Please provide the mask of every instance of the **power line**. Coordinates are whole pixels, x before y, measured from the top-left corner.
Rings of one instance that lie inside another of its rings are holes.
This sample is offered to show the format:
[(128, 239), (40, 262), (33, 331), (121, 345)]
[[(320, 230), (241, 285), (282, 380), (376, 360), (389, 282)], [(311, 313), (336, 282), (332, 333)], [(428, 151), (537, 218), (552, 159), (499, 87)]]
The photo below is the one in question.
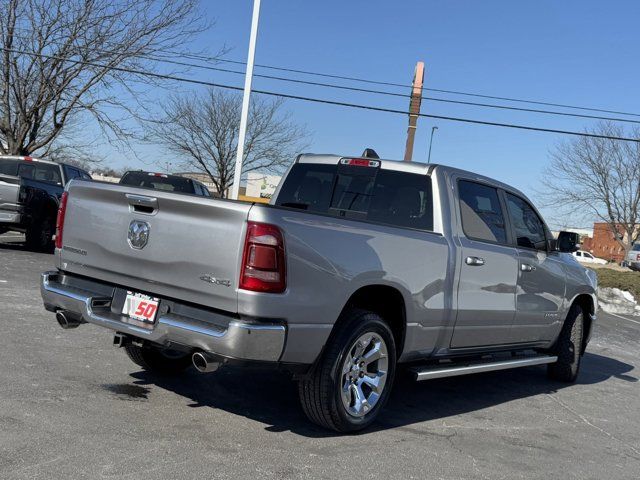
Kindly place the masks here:
[[(222, 84), (151, 72), (121, 67), (113, 67), (93, 62), (68, 59), (56, 56), (23, 51), (1, 47), (0, 50), (37, 57), (52, 59), (101, 68), (144, 76), (227, 89), (242, 91), (243, 87)], [(640, 139), (595, 134), (591, 133), (536, 127), (527, 125), (511, 124), (464, 118), (420, 113), (420, 117), (459, 122), (542, 132), (613, 140), (626, 141), (640, 143)], [(262, 90), (252, 90), (253, 93), (296, 100), (375, 111), (405, 115), (409, 115), (408, 111), (344, 102), (302, 96)]]
[[(549, 110), (527, 108), (465, 101), (433, 97), (421, 96), (422, 100), (471, 106), (569, 117), (640, 124), (640, 120), (634, 120), (616, 117), (610, 117), (562, 112)], [(246, 72), (207, 65), (202, 65), (171, 59), (157, 55), (157, 53), (164, 53), (181, 56), (206, 62), (223, 62), (247, 66), (245, 62), (225, 59), (184, 52), (175, 52), (170, 50), (158, 49), (155, 56), (139, 54), (136, 57), (165, 63), (233, 74), (244, 75)], [(517, 102), (553, 106), (574, 109), (640, 117), (640, 114), (566, 105), (546, 102), (524, 100), (505, 97), (494, 96), (425, 87), (423, 90), (450, 94)], [(324, 83), (278, 76), (255, 73), (252, 76), (273, 80), (351, 91), (405, 98), (411, 98), (411, 94), (406, 94)], [(411, 85), (377, 81), (359, 78), (265, 65), (255, 64), (256, 67), (281, 71), (361, 82), (365, 83), (408, 88), (412, 88)], [(108, 54), (114, 51), (103, 51)]]
[[(640, 117), (640, 113), (636, 113), (565, 104), (509, 97), (491, 95), (469, 92), (435, 88), (429, 88), (425, 87), (424, 90), (441, 93), (507, 101), (511, 102), (524, 103), (563, 108), (629, 116)], [(412, 85), (367, 79), (356, 77), (310, 71), (262, 64), (255, 64), (256, 67), (299, 74), (323, 77), (379, 85), (406, 88), (412, 88)], [(179, 52), (168, 50), (158, 50), (161, 52), (193, 59), (210, 62), (221, 62), (242, 65), (246, 65), (246, 62), (201, 55), (184, 52)]]
[[(421, 96), (422, 100), (463, 105), (507, 110), (581, 118), (611, 121), (640, 124), (640, 120), (634, 120), (616, 117), (607, 117), (547, 110), (481, 103), (431, 97)], [(283, 77), (254, 73), (254, 77), (322, 87), (351, 91), (405, 98), (412, 98), (412, 95), (340, 85)], [(165, 59), (151, 56), (140, 55), (138, 57), (166, 63), (215, 71), (244, 75), (244, 71), (233, 70), (224, 68)]]
[[(629, 116), (640, 117), (640, 113), (636, 113), (548, 102), (459, 91), (424, 87), (423, 90), (433, 92), (512, 102), (547, 106)], [(261, 64), (254, 64), (255, 67), (279, 71), (351, 81), (370, 84), (406, 88), (412, 88), (412, 85), (333, 74)], [(174, 56), (178, 56), (206, 62), (221, 62), (246, 66), (246, 62), (187, 52), (182, 52), (165, 49), (156, 49), (155, 53), (162, 53)], [(279, 80), (344, 89), (352, 89), (365, 92), (397, 96), (411, 96), (390, 92), (385, 92), (342, 86), (310, 82), (299, 80), (258, 74), (254, 74), (254, 76)], [(561, 115), (635, 123), (640, 123), (634, 121), (616, 118), (582, 115), (572, 115), (566, 113), (532, 109), (522, 109), (528, 112)], [(445, 99), (426, 97), (421, 97), (426, 100), (454, 103), (493, 108), (517, 110), (517, 108), (501, 105), (481, 104)], [(181, 65), (235, 73), (245, 73), (208, 66), (190, 64), (164, 58), (154, 60)], [(138, 57), (145, 58), (144, 54)]]

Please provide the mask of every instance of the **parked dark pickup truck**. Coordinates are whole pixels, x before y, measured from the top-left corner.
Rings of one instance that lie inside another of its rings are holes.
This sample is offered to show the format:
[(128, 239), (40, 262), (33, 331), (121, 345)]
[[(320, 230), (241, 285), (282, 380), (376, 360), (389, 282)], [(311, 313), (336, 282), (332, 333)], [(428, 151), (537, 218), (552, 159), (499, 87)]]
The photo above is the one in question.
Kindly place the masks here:
[(90, 180), (90, 175), (85, 171), (70, 165), (41, 160), (30, 157), (10, 156), (0, 156), (0, 234), (12, 231), (25, 233), (27, 246), (32, 249), (40, 251), (53, 251), (53, 236), (59, 202), (65, 186), (69, 181), (75, 178)]

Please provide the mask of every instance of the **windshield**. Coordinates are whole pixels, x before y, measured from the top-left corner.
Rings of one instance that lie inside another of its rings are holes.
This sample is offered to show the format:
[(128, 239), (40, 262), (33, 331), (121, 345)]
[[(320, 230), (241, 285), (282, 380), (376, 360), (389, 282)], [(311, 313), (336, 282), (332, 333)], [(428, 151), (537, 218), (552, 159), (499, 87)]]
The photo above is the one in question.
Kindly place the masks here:
[(191, 194), (195, 193), (192, 181), (186, 178), (177, 176), (153, 173), (145, 172), (127, 172), (120, 181), (120, 184), (153, 189), (160, 190)]

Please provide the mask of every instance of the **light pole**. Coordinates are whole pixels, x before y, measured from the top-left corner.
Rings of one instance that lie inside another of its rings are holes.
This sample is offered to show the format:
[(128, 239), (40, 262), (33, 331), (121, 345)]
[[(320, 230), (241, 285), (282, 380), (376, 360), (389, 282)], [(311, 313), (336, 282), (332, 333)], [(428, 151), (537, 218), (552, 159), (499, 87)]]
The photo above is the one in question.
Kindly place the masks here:
[(237, 153), (234, 177), (232, 188), (231, 198), (237, 200), (239, 191), (244, 151), (244, 145), (247, 127), (249, 107), (256, 43), (261, 0), (254, 0), (252, 20), (248, 56), (245, 79), (238, 142)]
[(431, 132), (429, 147), (428, 154), (428, 159), (427, 164), (431, 163), (430, 162), (431, 153), (433, 138), (434, 133), (438, 128), (437, 126), (433, 126)]

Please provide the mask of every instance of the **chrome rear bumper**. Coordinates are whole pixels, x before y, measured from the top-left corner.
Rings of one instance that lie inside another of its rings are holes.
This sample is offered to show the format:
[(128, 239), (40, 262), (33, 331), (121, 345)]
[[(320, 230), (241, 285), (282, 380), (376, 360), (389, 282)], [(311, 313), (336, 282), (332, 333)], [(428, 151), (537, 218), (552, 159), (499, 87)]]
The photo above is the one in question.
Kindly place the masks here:
[(158, 344), (165, 345), (176, 344), (236, 359), (275, 362), (281, 358), (287, 330), (283, 324), (243, 321), (217, 313), (210, 313), (212, 322), (171, 313), (159, 313), (155, 325), (146, 325), (112, 311), (110, 304), (115, 287), (83, 279), (78, 279), (60, 272), (55, 271), (42, 273), (41, 292), (46, 309), (51, 311), (64, 310), (81, 317), (85, 321)]

